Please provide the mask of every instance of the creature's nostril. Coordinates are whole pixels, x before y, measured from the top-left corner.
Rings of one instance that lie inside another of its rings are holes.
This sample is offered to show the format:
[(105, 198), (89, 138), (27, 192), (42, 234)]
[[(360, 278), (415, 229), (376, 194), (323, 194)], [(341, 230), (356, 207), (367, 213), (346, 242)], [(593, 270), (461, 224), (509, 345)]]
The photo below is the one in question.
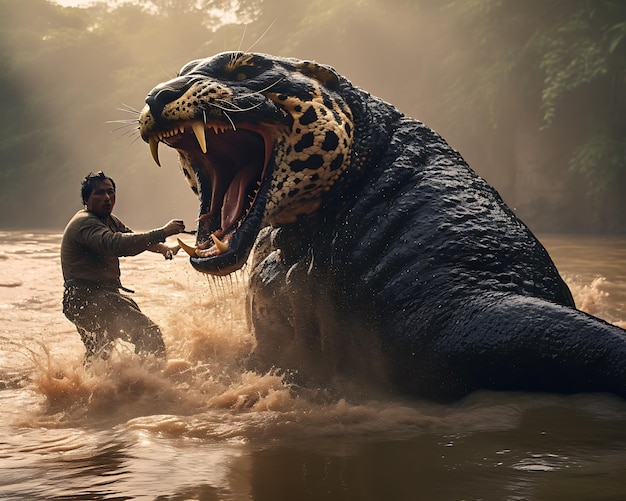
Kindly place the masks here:
[(158, 85), (150, 91), (146, 98), (146, 102), (153, 112), (157, 111), (160, 112), (165, 105), (181, 97), (187, 90), (191, 82), (191, 79), (186, 77), (180, 77)]
[(155, 121), (159, 123), (162, 119), (163, 110), (166, 105), (174, 101), (184, 94), (187, 88), (186, 86), (182, 85), (174, 87), (170, 85), (166, 85), (162, 84), (162, 85), (155, 87), (147, 96), (145, 101), (148, 106)]
[(159, 89), (155, 88), (154, 90), (150, 92), (146, 98), (146, 102), (150, 108), (153, 112), (157, 111), (161, 111), (165, 105), (177, 99), (184, 93), (184, 89), (179, 89), (163, 88)]

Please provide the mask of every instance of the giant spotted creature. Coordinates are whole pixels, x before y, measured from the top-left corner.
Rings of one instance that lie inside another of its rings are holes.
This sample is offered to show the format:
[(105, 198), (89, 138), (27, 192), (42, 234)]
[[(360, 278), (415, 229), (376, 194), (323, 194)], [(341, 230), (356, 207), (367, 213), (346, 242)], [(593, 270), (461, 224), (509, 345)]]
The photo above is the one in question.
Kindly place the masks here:
[(417, 396), (441, 400), (457, 399), (477, 389), (564, 392), (610, 392), (626, 398), (626, 331), (577, 310), (570, 293), (543, 246), (484, 180), (435, 131), (354, 85), (330, 67), (318, 63), (254, 53), (230, 52), (187, 63), (176, 77), (151, 89), (139, 120), (140, 132), (157, 163), (160, 143), (177, 150), (183, 171), (200, 203), (196, 247), (186, 246), (193, 268), (203, 273), (226, 276), (248, 263), (250, 274), (247, 310), (257, 343), (251, 358), (256, 367), (294, 370), (305, 382), (347, 378)]

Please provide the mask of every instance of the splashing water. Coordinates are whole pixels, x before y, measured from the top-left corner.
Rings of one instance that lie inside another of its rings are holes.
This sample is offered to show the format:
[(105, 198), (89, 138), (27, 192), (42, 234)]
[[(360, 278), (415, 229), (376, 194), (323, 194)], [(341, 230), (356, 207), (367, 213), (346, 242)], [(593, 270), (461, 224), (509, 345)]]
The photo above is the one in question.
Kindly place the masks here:
[[(445, 499), (478, 498), (519, 499), (575, 499), (585, 493), (602, 494), (604, 499), (620, 499), (626, 487), (622, 469), (626, 458), (626, 404), (609, 397), (533, 395), (477, 393), (456, 404), (444, 406), (367, 391), (356, 382), (329, 388), (300, 389), (292, 386), (276, 372), (260, 374), (245, 370), (245, 360), (255, 345), (244, 315), (246, 272), (220, 279), (207, 278), (194, 272), (183, 257), (165, 263), (160, 256), (148, 253), (122, 260), (122, 282), (137, 291), (134, 297), (144, 312), (162, 327), (169, 362), (137, 359), (132, 346), (118, 341), (109, 359), (83, 367), (83, 346), (74, 328), (61, 313), (62, 284), (58, 254), (60, 233), (4, 232), (0, 241), (0, 316), (2, 323), (0, 342), (0, 499), (285, 499), (285, 489), (297, 499)], [(571, 240), (553, 237), (548, 246), (573, 292), (578, 307), (617, 323), (625, 319), (626, 256), (612, 258), (603, 269), (590, 269), (599, 249), (623, 249), (623, 239), (614, 245), (596, 244), (580, 258)]]
[[(141, 360), (134, 354), (132, 345), (117, 341), (109, 360), (99, 360), (85, 368), (77, 354), (54, 353), (45, 341), (29, 351), (34, 367), (31, 377), (31, 390), (43, 397), (42, 413), (31, 417), (30, 426), (78, 426), (85, 423), (97, 423), (101, 426), (120, 424), (170, 436), (252, 440), (259, 437), (312, 436), (342, 435), (348, 432), (357, 435), (378, 430), (387, 433), (396, 428), (405, 434), (410, 427), (422, 428), (432, 425), (436, 420), (422, 412), (400, 405), (393, 411), (385, 405), (351, 400), (363, 391), (357, 387), (344, 389), (347, 396), (330, 395), (326, 389), (308, 390), (305, 396), (295, 390), (276, 373), (259, 374), (245, 370), (244, 363), (254, 346), (254, 340), (243, 317), (246, 276), (200, 279), (187, 294), (170, 296), (159, 309), (168, 313), (159, 322), (163, 330), (169, 360), (165, 368), (156, 360)], [(141, 306), (146, 299), (137, 299)]]

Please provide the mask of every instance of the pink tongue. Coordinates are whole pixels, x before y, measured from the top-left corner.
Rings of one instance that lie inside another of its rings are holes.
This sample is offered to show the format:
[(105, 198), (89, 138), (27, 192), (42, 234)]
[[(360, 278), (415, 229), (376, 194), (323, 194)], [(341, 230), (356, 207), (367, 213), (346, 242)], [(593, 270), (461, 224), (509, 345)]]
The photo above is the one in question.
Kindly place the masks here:
[(246, 207), (248, 203), (246, 195), (246, 188), (255, 177), (256, 170), (253, 162), (242, 167), (233, 179), (224, 197), (221, 215), (221, 227), (223, 231), (227, 231), (238, 219)]

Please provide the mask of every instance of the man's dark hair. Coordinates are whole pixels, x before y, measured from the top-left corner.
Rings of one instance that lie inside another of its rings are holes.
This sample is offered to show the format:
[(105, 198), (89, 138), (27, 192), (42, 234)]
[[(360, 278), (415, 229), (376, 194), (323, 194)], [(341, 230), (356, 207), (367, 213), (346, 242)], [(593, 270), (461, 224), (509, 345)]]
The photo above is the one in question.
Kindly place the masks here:
[(91, 172), (84, 178), (81, 184), (81, 195), (83, 203), (86, 204), (89, 197), (93, 191), (99, 183), (108, 179), (112, 184), (115, 190), (115, 183), (112, 178), (106, 175), (101, 171), (100, 171), (96, 173)]

